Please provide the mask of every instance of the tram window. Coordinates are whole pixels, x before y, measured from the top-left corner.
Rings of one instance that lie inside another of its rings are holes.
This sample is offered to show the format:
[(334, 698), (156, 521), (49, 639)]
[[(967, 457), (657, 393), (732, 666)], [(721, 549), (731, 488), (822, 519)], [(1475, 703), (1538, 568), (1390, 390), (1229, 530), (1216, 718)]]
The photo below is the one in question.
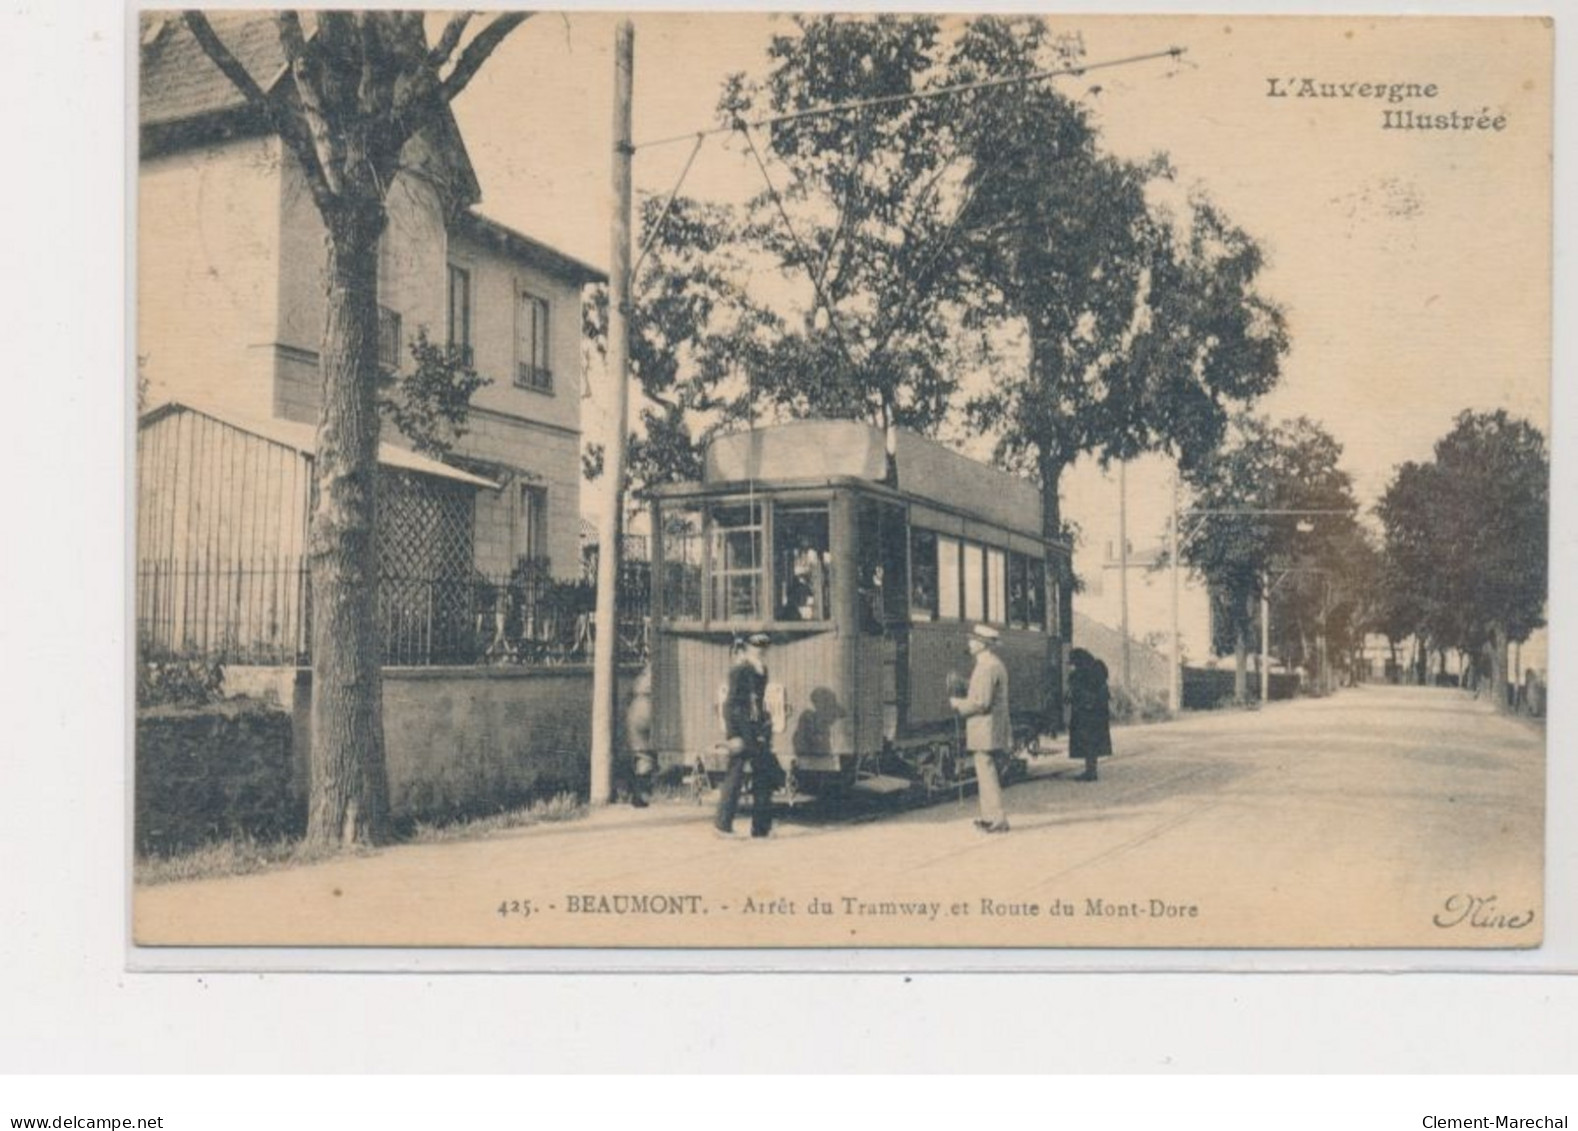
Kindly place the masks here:
[(960, 544), (956, 539), (938, 535), (937, 540), (938, 572), (938, 617), (945, 619), (959, 619), (961, 612)]
[(757, 620), (763, 617), (762, 589), (764, 569), (762, 507), (756, 504), (714, 505), (711, 512), (711, 617), (720, 620)]
[(664, 506), (662, 513), (663, 549), (662, 580), (663, 589), (662, 606), (666, 617), (677, 620), (700, 620), (702, 615), (702, 571), (703, 549), (702, 516), (698, 507), (679, 507), (671, 508)]
[(1057, 567), (1047, 570), (1047, 622), (1049, 631), (1061, 637), (1063, 633), (1063, 614), (1062, 587), (1057, 574)]
[(903, 509), (891, 503), (863, 499), (858, 502), (855, 517), (857, 544), (857, 587), (861, 630), (868, 633), (881, 633), (886, 623), (905, 619), (908, 595), (907, 566), (907, 526)]
[(980, 621), (984, 618), (985, 604), (985, 551), (982, 545), (975, 543), (963, 543), (963, 615), (966, 620)]
[(775, 619), (782, 621), (821, 621), (830, 617), (831, 564), (828, 509), (826, 505), (803, 507), (780, 507), (774, 512), (774, 551)]
[(917, 528), (913, 528), (910, 537), (911, 554), (910, 615), (913, 620), (930, 621), (938, 617), (938, 535), (933, 531)]
[(1006, 580), (1006, 556), (1004, 551), (989, 547), (986, 551), (986, 592), (987, 602), (985, 619), (994, 624), (1005, 624), (1007, 618), (1005, 584)]
[(1010, 626), (1017, 628), (1024, 628), (1030, 626), (1027, 586), (1027, 572), (1028, 560), (1024, 554), (1010, 553), (1008, 557), (1008, 615)]
[(1044, 560), (1026, 557), (1025, 561), (1026, 565), (1026, 583), (1025, 587), (1027, 627), (1034, 630), (1043, 630), (1046, 626), (1046, 569)]

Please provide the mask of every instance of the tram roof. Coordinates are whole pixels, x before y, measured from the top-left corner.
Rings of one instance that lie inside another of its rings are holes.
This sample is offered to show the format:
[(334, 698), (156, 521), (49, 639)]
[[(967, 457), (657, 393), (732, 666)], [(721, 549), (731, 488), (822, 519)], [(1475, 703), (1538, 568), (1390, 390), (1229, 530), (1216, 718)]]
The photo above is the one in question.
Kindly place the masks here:
[[(862, 422), (842, 420), (808, 420), (725, 434), (711, 440), (704, 455), (704, 485), (744, 482), (784, 484), (838, 480), (863, 480), (881, 484), (887, 477), (886, 445), (883, 430)], [(1038, 530), (1041, 523), (1041, 493), (1034, 484), (969, 458), (937, 442), (900, 429), (896, 434), (895, 459), (898, 490), (919, 500), (929, 501), (1006, 527), (1029, 531)]]

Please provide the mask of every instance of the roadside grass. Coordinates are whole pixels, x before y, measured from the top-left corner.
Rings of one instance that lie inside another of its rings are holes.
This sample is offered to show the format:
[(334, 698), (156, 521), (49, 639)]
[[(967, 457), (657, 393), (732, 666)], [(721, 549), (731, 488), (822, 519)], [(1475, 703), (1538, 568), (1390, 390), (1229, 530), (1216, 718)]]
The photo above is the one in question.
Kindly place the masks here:
[[(314, 863), (337, 855), (335, 850), (327, 848), (311, 849), (300, 840), (289, 839), (261, 842), (249, 835), (241, 835), (222, 841), (211, 842), (191, 850), (167, 855), (155, 855), (136, 858), (133, 869), (134, 883), (140, 886), (239, 876)], [(369, 853), (371, 849), (360, 849), (357, 854)]]
[(473, 839), (505, 831), (542, 824), (582, 819), (588, 812), (588, 804), (576, 795), (565, 792), (517, 808), (481, 817), (435, 822), (416, 822), (404, 843), (431, 844)]
[[(133, 864), (133, 881), (139, 886), (235, 877), (313, 864), (331, 859), (370, 855), (378, 849), (364, 846), (345, 853), (333, 847), (312, 848), (297, 838), (261, 841), (249, 835), (240, 835), (178, 853), (138, 857)], [(561, 793), (518, 808), (483, 817), (414, 823), (390, 844), (436, 844), (482, 838), (506, 830), (579, 819), (589, 811), (586, 802), (573, 794)]]

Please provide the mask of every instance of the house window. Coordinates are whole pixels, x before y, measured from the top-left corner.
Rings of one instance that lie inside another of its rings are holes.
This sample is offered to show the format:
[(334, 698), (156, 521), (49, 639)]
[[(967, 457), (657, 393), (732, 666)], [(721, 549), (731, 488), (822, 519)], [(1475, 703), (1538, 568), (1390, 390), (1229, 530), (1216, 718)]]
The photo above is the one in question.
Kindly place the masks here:
[(519, 489), (519, 505), (516, 530), (516, 556), (536, 562), (547, 563), (549, 556), (547, 541), (547, 489), (533, 485), (521, 485)]
[(549, 362), (549, 302), (522, 290), (518, 296), (516, 319), (516, 367), (515, 382), (517, 386), (549, 393), (553, 392), (553, 377)]
[(469, 369), (474, 366), (471, 329), (471, 281), (469, 271), (450, 264), (448, 271), (448, 347), (452, 358)]
[(401, 317), (399, 313), (387, 307), (380, 305), (378, 309), (378, 361), (380, 368), (389, 373), (399, 371), (401, 359), (402, 335)]

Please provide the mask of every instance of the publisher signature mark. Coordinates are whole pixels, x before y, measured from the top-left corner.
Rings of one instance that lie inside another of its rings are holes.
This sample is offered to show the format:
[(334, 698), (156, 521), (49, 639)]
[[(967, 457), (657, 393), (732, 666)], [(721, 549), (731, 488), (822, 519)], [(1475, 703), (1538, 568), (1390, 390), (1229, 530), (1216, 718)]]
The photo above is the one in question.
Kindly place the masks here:
[(1531, 909), (1515, 912), (1507, 911), (1498, 906), (1496, 894), (1480, 895), (1469, 893), (1453, 893), (1446, 898), (1441, 908), (1432, 918), (1433, 925), (1443, 929), (1462, 927), (1477, 929), (1497, 929), (1518, 930), (1530, 926), (1535, 918), (1535, 911)]

